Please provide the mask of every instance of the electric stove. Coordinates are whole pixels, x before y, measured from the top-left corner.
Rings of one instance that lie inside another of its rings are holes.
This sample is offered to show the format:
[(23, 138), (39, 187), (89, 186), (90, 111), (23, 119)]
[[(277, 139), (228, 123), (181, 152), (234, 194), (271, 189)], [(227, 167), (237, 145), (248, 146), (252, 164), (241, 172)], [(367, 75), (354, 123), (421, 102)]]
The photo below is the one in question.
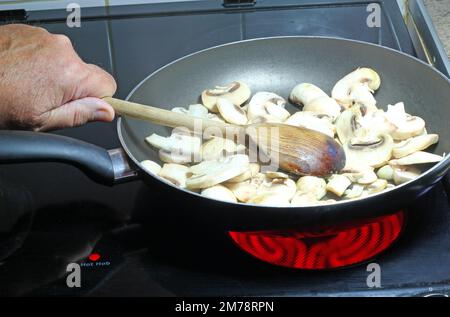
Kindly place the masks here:
[[(166, 193), (148, 187), (139, 181), (110, 187), (96, 185), (75, 168), (56, 163), (0, 165), (0, 295), (73, 296), (386, 296), (426, 296), (432, 294), (450, 295), (450, 187), (447, 179), (397, 213), (394, 223), (385, 219), (378, 225), (363, 224), (346, 226), (355, 236), (348, 250), (345, 265), (321, 265), (317, 258), (300, 259), (291, 246), (301, 240), (302, 247), (329, 246), (329, 236), (340, 237), (335, 228), (326, 228), (319, 232), (288, 233), (292, 228), (284, 232), (230, 233), (196, 217), (191, 207), (167, 197)], [(450, 72), (449, 63), (421, 1), (409, 1), (403, 16), (396, 1), (379, 1), (381, 27), (366, 27), (369, 1), (334, 0), (312, 1), (244, 1), (195, 1), (82, 9), (81, 28), (67, 28), (65, 10), (39, 11), (17, 11), (0, 14), (6, 22), (19, 21), (42, 26), (52, 32), (68, 34), (82, 59), (103, 67), (114, 75), (118, 83), (117, 97), (125, 98), (132, 88), (153, 71), (173, 60), (198, 50), (224, 43), (253, 38), (284, 35), (315, 35), (355, 39), (383, 45), (423, 59), (448, 76)], [(120, 147), (114, 123), (91, 123), (82, 127), (54, 132), (87, 141), (108, 148)], [(391, 239), (383, 243), (374, 238), (374, 253), (359, 258), (354, 241), (368, 238), (360, 232), (390, 231)], [(70, 262), (81, 265), (81, 287), (67, 287), (67, 266)], [(381, 270), (381, 287), (370, 288), (366, 282), (371, 272), (370, 265), (377, 264)], [(303, 267), (299, 271), (285, 266)]]

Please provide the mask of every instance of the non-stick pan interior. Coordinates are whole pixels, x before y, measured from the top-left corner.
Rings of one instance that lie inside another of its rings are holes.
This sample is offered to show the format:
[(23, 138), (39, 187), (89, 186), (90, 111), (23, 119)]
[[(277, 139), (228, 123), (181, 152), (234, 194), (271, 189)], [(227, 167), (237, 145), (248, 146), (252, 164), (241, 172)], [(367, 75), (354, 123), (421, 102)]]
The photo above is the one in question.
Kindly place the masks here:
[[(261, 91), (270, 91), (287, 98), (292, 88), (299, 83), (306, 82), (313, 83), (329, 93), (336, 82), (342, 77), (356, 68), (365, 66), (373, 68), (381, 75), (382, 85), (375, 95), (379, 107), (384, 108), (389, 104), (404, 101), (407, 112), (421, 117), (426, 121), (428, 133), (438, 133), (440, 137), (439, 144), (430, 150), (441, 155), (450, 150), (450, 86), (448, 80), (428, 66), (400, 53), (376, 46), (352, 41), (324, 38), (280, 37), (239, 42), (199, 52), (170, 64), (143, 81), (129, 96), (129, 100), (169, 109), (178, 106), (184, 107), (199, 102), (200, 93), (206, 88), (239, 80), (246, 82), (254, 92)], [(147, 159), (158, 160), (157, 152), (144, 143), (144, 138), (152, 133), (169, 135), (169, 129), (129, 118), (123, 118), (120, 130), (127, 149), (137, 161)], [(293, 106), (288, 106), (291, 113), (297, 109)]]

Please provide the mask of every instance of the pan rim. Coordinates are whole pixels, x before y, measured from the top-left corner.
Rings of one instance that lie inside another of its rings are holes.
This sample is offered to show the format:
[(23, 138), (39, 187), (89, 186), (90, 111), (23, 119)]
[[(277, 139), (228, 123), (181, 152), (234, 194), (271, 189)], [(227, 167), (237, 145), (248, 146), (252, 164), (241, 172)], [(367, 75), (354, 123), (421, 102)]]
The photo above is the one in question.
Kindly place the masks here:
[[(362, 200), (368, 200), (377, 198), (381, 198), (396, 190), (413, 185), (427, 177), (432, 172), (442, 170), (448, 170), (450, 165), (450, 153), (447, 153), (442, 160), (415, 179), (396, 186), (390, 189), (364, 197), (348, 200), (342, 200), (323, 205), (301, 206), (274, 206), (260, 205), (238, 202), (229, 202), (203, 196), (198, 193), (190, 191), (184, 188), (180, 188), (166, 180), (146, 171), (141, 164), (130, 151), (125, 142), (121, 131), (122, 125), (122, 117), (120, 116), (117, 121), (117, 133), (122, 147), (129, 157), (140, 169), (143, 172), (154, 179), (170, 186), (175, 189), (183, 191), (187, 194), (194, 195), (200, 198), (219, 202), (225, 204), (249, 207), (289, 209), (314, 209), (322, 207), (331, 207), (358, 202)], [(275, 39), (318, 39), (335, 41), (375, 47), (379, 49), (386, 50), (394, 54), (400, 55), (425, 66), (440, 76), (450, 85), (450, 79), (434, 67), (415, 57), (394, 49), (377, 44), (357, 40), (322, 36), (294, 36), (282, 36), (264, 37), (235, 41), (222, 44), (206, 48), (189, 54), (176, 59), (152, 72), (142, 80), (130, 91), (124, 100), (129, 100), (136, 91), (150, 78), (170, 66), (180, 61), (188, 58), (194, 55), (223, 47), (235, 45), (242, 43)]]

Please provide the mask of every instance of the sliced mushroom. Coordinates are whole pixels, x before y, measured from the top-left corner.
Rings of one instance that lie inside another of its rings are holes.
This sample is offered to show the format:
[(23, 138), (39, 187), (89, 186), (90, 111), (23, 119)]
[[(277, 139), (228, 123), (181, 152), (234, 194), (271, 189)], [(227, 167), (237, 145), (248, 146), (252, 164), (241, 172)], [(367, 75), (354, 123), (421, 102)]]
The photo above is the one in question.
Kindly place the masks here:
[(161, 170), (161, 166), (157, 163), (151, 160), (145, 160), (140, 162), (144, 170), (152, 174), (153, 174), (157, 175), (160, 171)]
[(332, 96), (339, 104), (345, 108), (348, 108), (354, 104), (355, 100), (355, 90), (358, 89), (359, 91), (356, 92), (357, 96), (361, 96), (361, 92), (359, 89), (365, 89), (370, 92), (372, 92), (378, 89), (381, 83), (381, 80), (379, 76), (373, 69), (367, 68), (359, 68), (338, 81), (332, 90)]
[(189, 105), (188, 109), (181, 107), (175, 107), (170, 111), (183, 114), (187, 114), (193, 116), (202, 118), (206, 118), (208, 114), (208, 109), (204, 106), (201, 104), (192, 104), (194, 105)]
[(171, 137), (163, 137), (156, 134), (152, 134), (144, 140), (151, 145), (159, 149), (170, 152), (175, 152), (188, 155), (193, 154), (199, 153), (201, 144), (201, 139), (198, 137), (180, 133), (172, 133)]
[(186, 181), (189, 170), (189, 167), (183, 165), (170, 163), (166, 163), (168, 164), (164, 164), (158, 175), (163, 178), (167, 180), (177, 186), (184, 188), (186, 187)]
[(334, 125), (330, 123), (327, 119), (319, 118), (311, 112), (301, 111), (297, 112), (288, 118), (284, 123), (293, 126), (302, 127), (320, 132), (334, 138), (335, 130)]
[(359, 109), (355, 107), (350, 109), (343, 111), (339, 116), (336, 121), (336, 132), (342, 144), (346, 143), (350, 139), (356, 136), (358, 130), (361, 126), (358, 119), (362, 116)]
[(201, 153), (202, 159), (207, 161), (219, 159), (220, 157), (224, 157), (233, 154), (237, 151), (237, 146), (235, 142), (231, 140), (218, 137), (214, 137), (204, 143), (201, 147)]
[(425, 126), (425, 122), (422, 118), (415, 116), (407, 116), (407, 117), (403, 124), (399, 125), (396, 130), (392, 133), (391, 132), (392, 137), (396, 140), (405, 140), (411, 137), (417, 136), (422, 134), (424, 130)]
[(381, 179), (387, 180), (389, 181), (393, 180), (394, 174), (394, 170), (391, 165), (386, 165), (382, 167), (377, 171), (377, 176)]
[(333, 174), (329, 179), (326, 188), (329, 191), (340, 197), (344, 194), (345, 190), (351, 185), (351, 181), (345, 176), (337, 174)]
[(215, 88), (206, 90), (202, 92), (202, 102), (210, 111), (215, 112), (219, 112), (216, 105), (218, 98), (224, 98), (229, 100), (238, 107), (245, 102), (249, 98), (251, 94), (250, 88), (242, 81), (236, 81), (224, 86), (216, 86)]
[(388, 105), (388, 109), (385, 114), (386, 118), (395, 126), (395, 130), (390, 135), (396, 140), (405, 140), (412, 137), (422, 135), (425, 129), (425, 121), (421, 118), (416, 116), (412, 116), (406, 113), (403, 102), (400, 102), (394, 105)]
[(330, 117), (333, 121), (339, 116), (341, 112), (341, 108), (334, 99), (331, 98), (327, 96), (326, 97), (322, 97), (315, 99), (303, 107), (303, 111), (309, 111), (314, 113), (318, 115), (324, 115)]
[(224, 98), (218, 98), (217, 101), (216, 105), (221, 115), (227, 122), (238, 125), (243, 125), (247, 124), (248, 121), (247, 116), (245, 112), (241, 107), (234, 104), (229, 100)]
[(404, 166), (400, 167), (396, 166), (394, 169), (393, 180), (394, 178), (394, 183), (397, 185), (413, 180), (420, 176), (421, 173), (420, 170), (412, 166)]
[(425, 134), (408, 139), (395, 145), (393, 149), (393, 158), (401, 158), (415, 152), (423, 150), (434, 144), (438, 142), (439, 138), (437, 134)]
[(165, 163), (186, 164), (192, 163), (199, 160), (194, 159), (191, 155), (181, 154), (183, 153), (172, 152), (166, 151), (161, 149), (160, 151), (159, 149), (158, 155), (161, 161)]
[(394, 143), (391, 136), (387, 134), (382, 134), (376, 137), (358, 138), (356, 137), (349, 140), (344, 144), (344, 149), (348, 165), (355, 166), (364, 166), (379, 167), (386, 164), (390, 160)]
[(193, 175), (186, 180), (186, 186), (191, 189), (211, 187), (226, 181), (243, 173), (249, 169), (249, 159), (247, 155), (239, 154), (210, 161), (204, 161), (196, 165), (190, 167), (190, 171)]
[(333, 121), (338, 117), (341, 111), (341, 108), (334, 99), (331, 98), (324, 92), (318, 87), (312, 84), (307, 83), (303, 83), (294, 87), (290, 95), (290, 100), (295, 104), (299, 105), (303, 105), (303, 111), (309, 111), (319, 115), (325, 115), (333, 118)]
[(286, 174), (281, 172), (267, 171), (266, 173), (266, 177), (270, 179), (276, 179), (274, 178), (284, 179), (288, 179), (289, 177), (290, 176)]
[(270, 121), (284, 121), (290, 115), (288, 111), (284, 109), (286, 103), (285, 99), (278, 95), (270, 92), (257, 92), (251, 99), (248, 105), (248, 118), (252, 123)]
[(238, 183), (234, 183), (228, 182), (224, 185), (231, 190), (239, 201), (244, 202), (248, 202), (252, 198), (256, 196), (258, 189), (265, 180), (265, 174), (259, 173), (255, 176), (250, 179), (243, 182)]
[(268, 179), (259, 186), (257, 191), (257, 195), (261, 195), (267, 193), (277, 194), (278, 195), (285, 196), (289, 202), (295, 194), (296, 190), (296, 185), (294, 181), (290, 179), (280, 178), (276, 178), (274, 179)]
[(434, 154), (422, 151), (419, 151), (398, 159), (392, 160), (388, 163), (391, 165), (412, 165), (416, 164), (435, 163), (440, 161), (444, 158), (441, 156)]
[(367, 186), (367, 190), (368, 194), (373, 194), (378, 193), (386, 189), (388, 183), (387, 180), (382, 179), (378, 179), (377, 181)]
[(376, 106), (376, 100), (373, 95), (373, 91), (369, 89), (366, 85), (362, 85), (358, 83), (358, 84), (353, 85), (350, 89), (351, 92), (349, 97), (352, 101), (352, 105), (356, 105), (360, 108), (363, 115), (369, 114), (377, 111), (378, 109)]
[(348, 199), (354, 199), (362, 196), (365, 188), (365, 186), (360, 184), (352, 184), (344, 193), (343, 198)]
[(291, 201), (291, 206), (300, 207), (313, 206), (318, 204), (318, 200), (315, 194), (308, 192), (297, 192), (294, 196)]
[(198, 136), (191, 136), (186, 134), (173, 132), (170, 137), (163, 137), (156, 134), (153, 134), (146, 138), (146, 142), (160, 150), (159, 155), (160, 159), (165, 162), (183, 164), (199, 161), (201, 140)]
[(286, 196), (279, 193), (267, 192), (263, 193), (258, 194), (248, 201), (248, 203), (252, 204), (269, 206), (274, 207), (288, 207), (290, 206), (290, 202), (286, 197)]
[(192, 104), (194, 105), (189, 105), (188, 110), (188, 114), (195, 117), (203, 118), (207, 117), (208, 111), (208, 109), (204, 106), (201, 104)]
[(323, 90), (316, 86), (312, 84), (308, 83), (302, 83), (295, 86), (291, 92), (289, 98), (291, 102), (297, 105), (304, 105), (308, 104), (314, 100), (321, 97), (329, 97)]
[(214, 113), (208, 113), (206, 117), (207, 119), (220, 122), (225, 123), (225, 121), (221, 116)]
[(230, 202), (237, 202), (237, 200), (235, 196), (232, 191), (231, 191), (226, 187), (222, 185), (216, 185), (202, 190), (201, 193), (202, 196), (219, 200)]
[(327, 191), (326, 186), (327, 185), (325, 180), (321, 178), (313, 176), (304, 176), (300, 178), (299, 178), (296, 184), (297, 190), (298, 192), (303, 193), (310, 193), (314, 195), (317, 201), (321, 199), (325, 196)]
[(342, 171), (342, 175), (346, 176), (352, 182), (364, 185), (370, 184), (374, 182), (378, 179), (376, 174), (373, 169), (374, 168), (369, 167), (365, 167), (361, 166), (361, 168), (357, 169), (350, 169), (352, 170), (345, 169)]
[(236, 183), (245, 181), (251, 178), (256, 176), (259, 172), (260, 168), (260, 165), (257, 163), (250, 163), (249, 165), (249, 169), (243, 173), (239, 175), (228, 180), (227, 182)]

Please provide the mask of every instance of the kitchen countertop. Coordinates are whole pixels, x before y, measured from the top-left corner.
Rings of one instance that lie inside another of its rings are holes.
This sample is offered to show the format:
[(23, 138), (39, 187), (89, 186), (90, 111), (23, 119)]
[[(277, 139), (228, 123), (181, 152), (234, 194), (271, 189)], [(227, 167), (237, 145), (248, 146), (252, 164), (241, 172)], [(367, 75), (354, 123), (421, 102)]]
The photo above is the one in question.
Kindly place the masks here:
[(450, 57), (450, 0), (424, 0), (428, 12), (432, 19), (438, 34), (446, 50), (448, 56)]

